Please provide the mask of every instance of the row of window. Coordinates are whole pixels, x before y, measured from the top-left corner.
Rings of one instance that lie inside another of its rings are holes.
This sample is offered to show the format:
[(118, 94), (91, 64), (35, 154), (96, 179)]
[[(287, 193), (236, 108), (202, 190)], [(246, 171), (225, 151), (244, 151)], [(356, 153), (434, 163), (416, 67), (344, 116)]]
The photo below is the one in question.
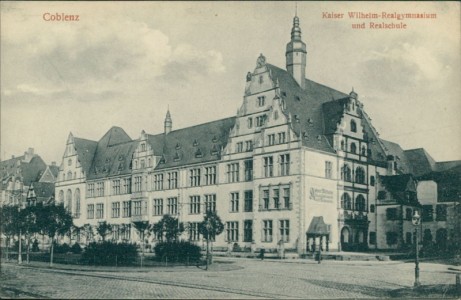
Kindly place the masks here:
[(291, 197), (290, 196), (290, 186), (272, 186), (270, 187), (264, 187), (261, 189), (262, 193), (260, 205), (260, 210), (271, 210), (288, 209), (292, 209)]
[[(229, 221), (231, 222), (226, 222), (225, 227), (226, 236), (225, 237), (227, 242), (237, 242), (240, 240), (239, 223), (238, 221)], [(273, 220), (262, 220), (261, 237), (261, 242), (272, 242), (274, 234), (274, 224)], [(278, 223), (279, 237), (282, 242), (289, 242), (290, 230), (290, 220), (279, 220)], [(253, 220), (243, 220), (243, 242), (253, 242)]]
[(245, 144), (242, 140), (242, 142), (237, 142), (236, 145), (236, 151), (237, 153), (241, 153), (245, 151), (245, 152), (249, 152), (253, 150), (253, 141), (251, 140), (247, 140), (249, 141), (245, 141)]
[(281, 132), (276, 135), (275, 133), (267, 135), (267, 145), (270, 146), (277, 144), (281, 144), (286, 143), (286, 134), (285, 132)]
[[(254, 118), (255, 119), (256, 127), (261, 127), (265, 124), (267, 119), (267, 115), (265, 114), (263, 115), (261, 115)], [(247, 124), (249, 129), (251, 129), (253, 126), (253, 118), (251, 117), (250, 116), (247, 120)]]
[(341, 197), (340, 207), (343, 209), (348, 210), (363, 211), (367, 211), (367, 206), (366, 201), (363, 195), (359, 194), (355, 199), (355, 201), (353, 201), (351, 197), (348, 193), (344, 193)]
[[(349, 147), (349, 152), (353, 154), (359, 154), (358, 152), (359, 150), (356, 144), (357, 143), (352, 142)], [(371, 156), (370, 153), (372, 152), (368, 151), (365, 145), (362, 145), (361, 149), (360, 150), (360, 155), (363, 156)], [(346, 144), (344, 140), (341, 140), (340, 144), (340, 148), (342, 151), (346, 151)]]
[[(421, 222), (430, 222), (434, 221), (434, 210), (432, 205), (423, 205), (421, 213)], [(436, 214), (435, 221), (447, 221), (447, 205), (443, 204), (437, 204), (436, 207)], [(400, 220), (401, 218), (398, 208), (387, 208), (386, 213), (386, 220)], [(412, 208), (405, 208), (405, 220), (411, 221), (413, 216), (414, 212)]]

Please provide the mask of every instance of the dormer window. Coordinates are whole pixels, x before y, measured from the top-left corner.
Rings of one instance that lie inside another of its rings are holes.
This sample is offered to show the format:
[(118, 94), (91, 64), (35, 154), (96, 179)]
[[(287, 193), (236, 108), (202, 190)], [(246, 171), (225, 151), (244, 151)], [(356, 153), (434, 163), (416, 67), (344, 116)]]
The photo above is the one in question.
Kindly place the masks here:
[(198, 143), (196, 139), (195, 139), (193, 143), (194, 148), (195, 147), (198, 146)]
[(298, 102), (301, 101), (300, 97), (298, 96), (295, 97), (295, 98)]
[(257, 98), (258, 102), (258, 106), (261, 107), (265, 105), (265, 96), (261, 96)]
[(180, 156), (178, 152), (176, 152), (174, 158), (173, 157), (174, 161), (179, 161), (180, 160)]
[(199, 147), (195, 153), (195, 157), (197, 158), (201, 158), (203, 156), (201, 151)]
[(350, 124), (350, 128), (352, 132), (357, 132), (357, 126), (355, 120), (351, 120)]
[(213, 143), (216, 143), (218, 140), (215, 135), (212, 140)]
[(218, 153), (218, 149), (216, 145), (213, 145), (213, 146), (211, 150), (211, 154), (213, 155), (217, 155)]
[(176, 150), (179, 150), (181, 147), (179, 143), (177, 143), (175, 147)]

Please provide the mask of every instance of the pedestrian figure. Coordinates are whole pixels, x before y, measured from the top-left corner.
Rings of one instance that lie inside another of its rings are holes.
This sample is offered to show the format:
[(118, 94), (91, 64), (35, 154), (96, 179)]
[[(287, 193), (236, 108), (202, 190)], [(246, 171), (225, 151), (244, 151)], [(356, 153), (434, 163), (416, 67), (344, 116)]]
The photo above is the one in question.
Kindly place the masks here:
[(260, 250), (260, 256), (261, 260), (264, 260), (265, 250), (266, 249), (262, 248)]

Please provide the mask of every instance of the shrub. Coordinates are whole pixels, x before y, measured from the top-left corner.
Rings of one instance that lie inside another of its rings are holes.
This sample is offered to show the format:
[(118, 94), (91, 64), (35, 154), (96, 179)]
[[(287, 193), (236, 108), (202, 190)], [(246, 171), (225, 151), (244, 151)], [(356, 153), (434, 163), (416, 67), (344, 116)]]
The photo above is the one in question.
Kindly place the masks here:
[(70, 247), (67, 243), (59, 244), (55, 243), (54, 248), (54, 253), (58, 254), (59, 253), (66, 253), (70, 252)]
[(201, 251), (200, 247), (191, 243), (187, 241), (173, 241), (171, 242), (160, 242), (155, 245), (154, 250), (157, 259), (162, 260), (168, 259), (168, 261), (175, 262), (198, 262), (201, 256)]
[(119, 243), (119, 244), (109, 241), (103, 241), (105, 242), (97, 243), (93, 242), (88, 245), (83, 252), (82, 257), (82, 262), (87, 264), (102, 265), (133, 265), (136, 261), (137, 255), (137, 247), (135, 244), (127, 243)]
[(80, 254), (82, 252), (82, 248), (81, 247), (78, 243), (74, 243), (70, 249), (71, 252), (75, 254)]

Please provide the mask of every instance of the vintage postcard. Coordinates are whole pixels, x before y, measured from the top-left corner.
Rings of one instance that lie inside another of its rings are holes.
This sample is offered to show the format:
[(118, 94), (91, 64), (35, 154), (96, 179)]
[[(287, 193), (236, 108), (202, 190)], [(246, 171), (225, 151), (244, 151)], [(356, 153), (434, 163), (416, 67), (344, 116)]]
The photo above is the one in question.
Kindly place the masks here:
[(331, 298), (446, 297), (461, 297), (461, 83), (461, 3), (453, 1), (399, 2), (328, 2), (300, 1), (172, 2), (1, 1), (0, 121), (1, 297), (66, 298)]

